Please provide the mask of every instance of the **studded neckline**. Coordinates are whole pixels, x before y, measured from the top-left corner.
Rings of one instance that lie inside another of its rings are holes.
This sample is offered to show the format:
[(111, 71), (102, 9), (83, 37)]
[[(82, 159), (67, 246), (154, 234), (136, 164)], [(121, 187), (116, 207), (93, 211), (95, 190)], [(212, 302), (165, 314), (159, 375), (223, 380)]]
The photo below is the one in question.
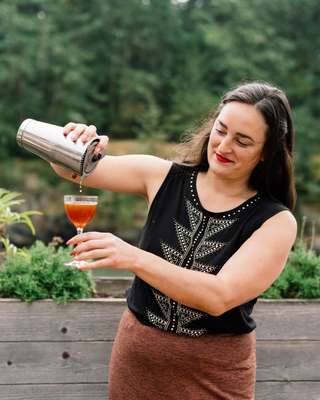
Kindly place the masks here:
[(197, 169), (191, 172), (190, 181), (190, 189), (192, 201), (197, 207), (201, 209), (201, 211), (210, 216), (218, 216), (224, 218), (233, 218), (240, 215), (244, 211), (251, 207), (255, 204), (261, 199), (261, 195), (258, 193), (251, 197), (247, 200), (242, 203), (238, 206), (229, 210), (224, 211), (220, 212), (216, 212), (210, 211), (203, 207), (199, 198), (196, 183), (198, 173)]

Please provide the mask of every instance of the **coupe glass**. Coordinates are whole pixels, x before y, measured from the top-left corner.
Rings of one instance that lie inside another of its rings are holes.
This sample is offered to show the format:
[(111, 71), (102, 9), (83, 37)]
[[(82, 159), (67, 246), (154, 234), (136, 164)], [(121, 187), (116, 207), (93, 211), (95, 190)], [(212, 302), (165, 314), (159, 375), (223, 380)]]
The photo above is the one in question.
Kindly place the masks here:
[[(77, 231), (77, 234), (82, 234), (85, 226), (91, 221), (95, 214), (98, 202), (98, 196), (74, 195), (64, 195), (64, 205), (66, 213), (68, 218), (75, 227)], [(64, 265), (66, 265), (77, 267), (86, 263), (83, 261), (76, 261), (74, 260)]]

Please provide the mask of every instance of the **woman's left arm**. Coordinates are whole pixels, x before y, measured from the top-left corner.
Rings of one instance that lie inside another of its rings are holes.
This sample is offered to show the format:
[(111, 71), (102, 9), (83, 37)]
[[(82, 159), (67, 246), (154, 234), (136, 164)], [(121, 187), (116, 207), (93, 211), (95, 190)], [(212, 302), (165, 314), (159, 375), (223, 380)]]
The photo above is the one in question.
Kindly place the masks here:
[(295, 219), (289, 211), (283, 211), (268, 219), (239, 249), (224, 265), (217, 275), (182, 268), (167, 261), (158, 256), (135, 247), (108, 233), (89, 232), (72, 238), (67, 244), (76, 245), (73, 254), (79, 260), (96, 259), (83, 267), (80, 269), (107, 268), (125, 269), (132, 272), (152, 286), (179, 303), (208, 313), (217, 316), (258, 296), (270, 286), (280, 274), (285, 266), (287, 258), (295, 240), (297, 228)]

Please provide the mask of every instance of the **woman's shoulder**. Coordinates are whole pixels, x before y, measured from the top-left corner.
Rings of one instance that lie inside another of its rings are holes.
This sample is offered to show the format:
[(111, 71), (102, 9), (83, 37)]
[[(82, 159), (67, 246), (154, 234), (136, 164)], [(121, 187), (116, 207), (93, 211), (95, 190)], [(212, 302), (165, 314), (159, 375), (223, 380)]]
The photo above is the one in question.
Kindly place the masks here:
[(291, 211), (287, 209), (283, 209), (278, 212), (264, 221), (258, 229), (259, 232), (261, 232), (260, 239), (265, 246), (272, 247), (270, 246), (275, 245), (279, 248), (282, 247), (290, 249), (293, 245), (297, 235), (297, 224), (296, 220)]
[(172, 164), (172, 171), (174, 174), (178, 174), (189, 175), (193, 174), (194, 172), (199, 170), (199, 167), (198, 167), (194, 165), (181, 163), (176, 161), (173, 161)]
[(266, 194), (260, 193), (259, 194), (260, 200), (258, 203), (257, 213), (264, 214), (272, 216), (279, 213), (283, 211), (287, 211), (288, 214), (292, 214), (292, 211), (285, 205), (278, 200)]
[(262, 194), (258, 194), (258, 200), (255, 205), (248, 214), (246, 220), (244, 231), (246, 236), (249, 236), (256, 230), (266, 223), (272, 224), (280, 226), (284, 225), (289, 229), (296, 230), (296, 220), (291, 210), (279, 201), (268, 196)]
[(297, 222), (295, 217), (291, 211), (287, 208), (286, 207), (282, 209), (278, 209), (278, 212), (275, 213), (271, 216), (264, 222), (271, 225), (271, 223), (274, 227), (278, 227), (280, 229), (285, 228), (288, 232), (292, 231), (296, 232), (297, 228)]
[(164, 160), (156, 158), (152, 161), (157, 163), (156, 173), (149, 173), (149, 178), (147, 181), (147, 195), (149, 206), (153, 203), (154, 200), (157, 195), (159, 196), (163, 191), (169, 187), (175, 188), (171, 190), (178, 190), (178, 186), (182, 184), (189, 175), (194, 171), (194, 167), (189, 166), (172, 161)]
[(262, 202), (262, 204), (266, 210), (265, 212), (269, 214), (268, 218), (265, 220), (275, 225), (282, 226), (286, 226), (289, 230), (290, 226), (295, 231), (297, 227), (297, 222), (295, 217), (292, 211), (286, 206), (280, 202), (267, 196), (266, 195)]

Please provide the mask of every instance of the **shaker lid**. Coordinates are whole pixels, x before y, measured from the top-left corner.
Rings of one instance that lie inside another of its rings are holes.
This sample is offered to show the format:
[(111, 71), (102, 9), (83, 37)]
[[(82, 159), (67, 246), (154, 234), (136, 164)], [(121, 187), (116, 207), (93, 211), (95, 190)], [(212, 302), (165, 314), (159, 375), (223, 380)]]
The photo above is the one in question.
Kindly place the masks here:
[(82, 177), (83, 176), (85, 176), (89, 174), (93, 171), (101, 157), (101, 155), (94, 155), (94, 152), (95, 148), (100, 141), (100, 139), (98, 138), (94, 138), (89, 144), (86, 149), (85, 153), (81, 161), (81, 166), (80, 168)]

